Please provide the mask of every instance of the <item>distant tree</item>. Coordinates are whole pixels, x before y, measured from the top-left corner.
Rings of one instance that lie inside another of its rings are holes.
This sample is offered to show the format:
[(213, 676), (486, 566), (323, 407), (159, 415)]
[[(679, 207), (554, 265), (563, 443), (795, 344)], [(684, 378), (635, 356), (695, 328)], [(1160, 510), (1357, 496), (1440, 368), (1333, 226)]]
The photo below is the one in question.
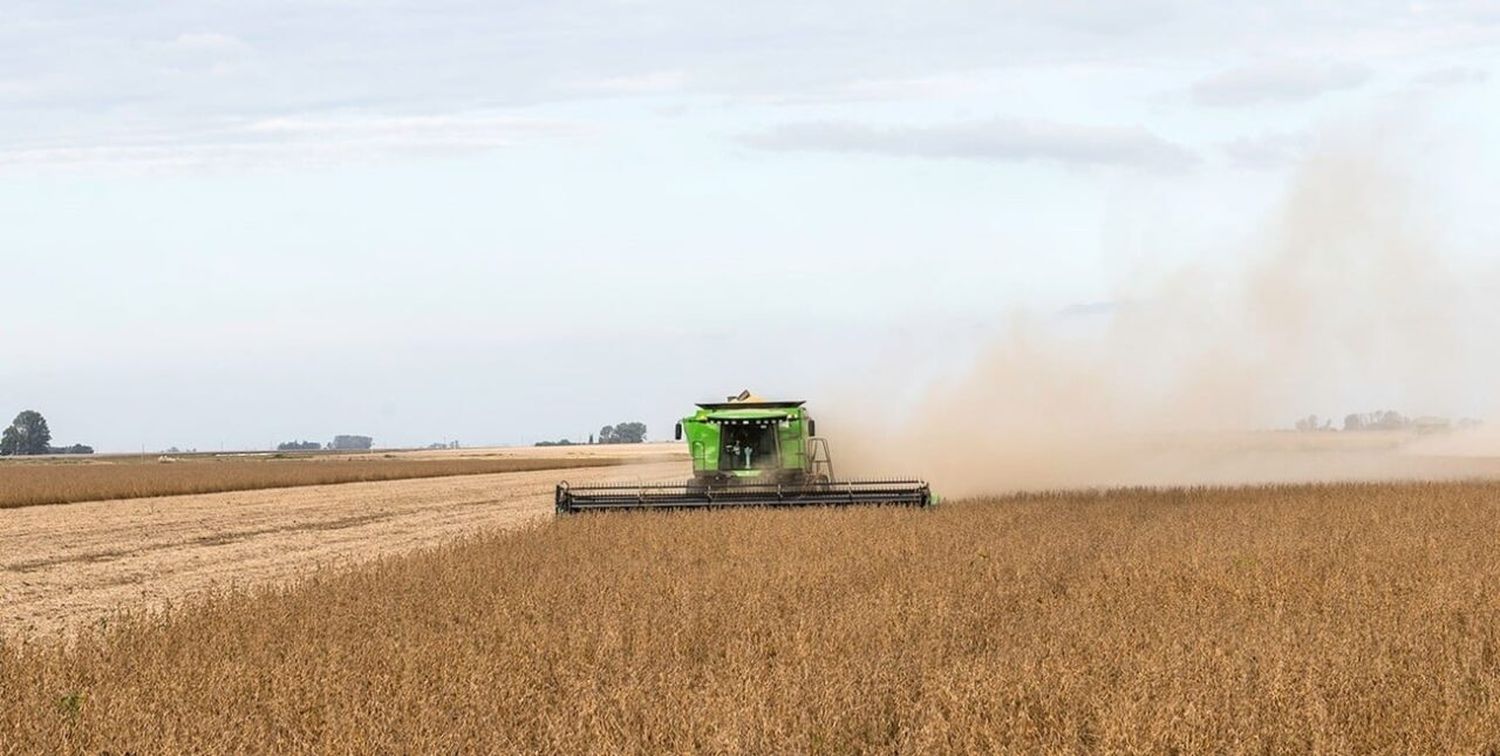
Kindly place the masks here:
[(322, 445), (317, 442), (305, 441), (291, 441), (278, 444), (277, 451), (308, 451), (321, 449)]
[(638, 422), (627, 422), (619, 424), (615, 427), (615, 435), (617, 443), (643, 443), (646, 438), (647, 427), (644, 423)]
[(1413, 420), (1396, 411), (1387, 410), (1367, 413), (1353, 414), (1346, 416), (1344, 423), (1344, 431), (1391, 431), (1411, 429), (1416, 424)]
[(595, 443), (595, 438), (594, 434), (590, 434), (588, 440), (588, 444), (590, 445), (594, 445)]
[(47, 454), (50, 450), (51, 435), (45, 417), (32, 410), (27, 410), (18, 414), (10, 426), (0, 433), (0, 455), (30, 455)]
[(642, 422), (626, 422), (611, 426), (604, 426), (598, 436), (598, 443), (605, 444), (641, 443), (645, 440), (647, 428)]
[(373, 439), (367, 436), (353, 435), (337, 435), (328, 446), (329, 449), (336, 450), (368, 450), (372, 448), (373, 444)]
[(1334, 430), (1332, 419), (1324, 420), (1320, 419), (1318, 415), (1314, 414), (1297, 421), (1295, 424), (1296, 429), (1300, 431), (1330, 431)]

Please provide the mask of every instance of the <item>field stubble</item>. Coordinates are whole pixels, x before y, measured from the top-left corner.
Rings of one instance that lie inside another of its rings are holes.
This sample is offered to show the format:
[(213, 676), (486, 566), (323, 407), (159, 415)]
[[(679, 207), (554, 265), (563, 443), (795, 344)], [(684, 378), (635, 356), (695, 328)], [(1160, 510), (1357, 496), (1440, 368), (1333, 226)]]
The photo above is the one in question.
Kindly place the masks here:
[(311, 750), (648, 752), (699, 751), (1209, 750), (1482, 752), (1500, 746), (1500, 560), (1500, 483), (1359, 484), (1033, 495), (955, 503), (927, 511), (885, 509), (659, 513), (575, 517), (350, 569), (319, 572), (297, 586), (215, 595), (161, 616), (128, 617), (64, 646), (11, 643), (0, 650), (0, 733), (11, 751)]
[(0, 635), (55, 640), (112, 614), (120, 607), (151, 608), (179, 602), (202, 590), (229, 584), (242, 586), (294, 580), (319, 565), (355, 563), (435, 545), (467, 535), (510, 527), (552, 515), (555, 483), (563, 476), (576, 483), (627, 483), (660, 480), (680, 475), (681, 462), (639, 464), (386, 481), (92, 502), (0, 510)]

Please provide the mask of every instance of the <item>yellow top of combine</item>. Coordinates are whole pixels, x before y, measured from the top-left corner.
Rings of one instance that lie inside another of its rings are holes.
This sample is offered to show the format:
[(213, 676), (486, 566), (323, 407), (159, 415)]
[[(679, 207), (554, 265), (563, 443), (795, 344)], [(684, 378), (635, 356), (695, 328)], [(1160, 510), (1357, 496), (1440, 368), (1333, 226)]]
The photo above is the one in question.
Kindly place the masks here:
[(752, 393), (747, 389), (736, 395), (727, 397), (727, 401), (721, 402), (701, 402), (696, 405), (703, 410), (738, 410), (747, 411), (751, 409), (781, 409), (801, 407), (805, 402), (801, 400), (789, 401), (770, 400)]

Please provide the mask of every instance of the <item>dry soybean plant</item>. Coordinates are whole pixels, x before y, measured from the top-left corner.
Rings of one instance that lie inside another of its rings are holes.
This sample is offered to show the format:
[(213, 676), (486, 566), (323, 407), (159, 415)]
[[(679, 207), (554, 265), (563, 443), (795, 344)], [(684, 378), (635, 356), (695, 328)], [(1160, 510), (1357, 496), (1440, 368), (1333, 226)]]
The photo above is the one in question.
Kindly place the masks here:
[(295, 586), (208, 596), (163, 615), (124, 617), (66, 644), (13, 640), (0, 649), (0, 750), (17, 752), (226, 751), (787, 752), (1115, 751), (1480, 752), (1500, 748), (1500, 564), (1500, 483), (1432, 483), (1057, 493), (957, 502), (926, 511), (883, 509), (645, 513), (574, 517), (345, 570), (318, 572)]

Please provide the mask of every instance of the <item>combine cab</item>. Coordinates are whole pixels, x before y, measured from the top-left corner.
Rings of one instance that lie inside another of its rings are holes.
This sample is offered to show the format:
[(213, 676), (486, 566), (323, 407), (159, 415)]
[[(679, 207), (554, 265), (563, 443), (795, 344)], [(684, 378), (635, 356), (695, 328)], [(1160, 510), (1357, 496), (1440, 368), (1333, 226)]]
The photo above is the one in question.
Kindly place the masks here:
[(692, 455), (693, 479), (675, 484), (569, 486), (565, 481), (556, 487), (556, 506), (559, 514), (593, 510), (752, 506), (763, 507), (802, 506), (887, 505), (928, 506), (934, 501), (928, 485), (920, 480), (836, 480), (827, 441), (816, 436), (815, 423), (800, 401), (766, 401), (746, 391), (722, 403), (705, 403), (676, 426), (676, 439), (686, 438)]

